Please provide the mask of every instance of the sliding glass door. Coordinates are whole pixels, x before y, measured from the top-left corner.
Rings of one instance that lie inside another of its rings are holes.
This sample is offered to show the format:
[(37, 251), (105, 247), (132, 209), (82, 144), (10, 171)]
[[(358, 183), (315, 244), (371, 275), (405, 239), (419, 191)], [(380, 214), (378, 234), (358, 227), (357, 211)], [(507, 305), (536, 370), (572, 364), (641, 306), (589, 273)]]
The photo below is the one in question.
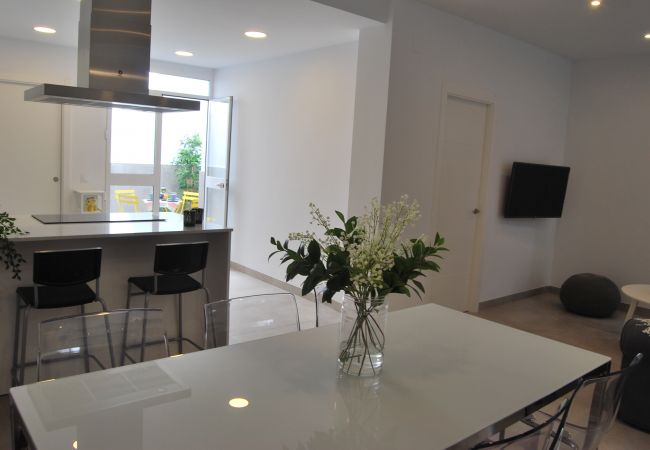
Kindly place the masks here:
[(208, 142), (206, 157), (205, 182), (205, 213), (207, 222), (217, 226), (227, 226), (228, 218), (229, 172), (231, 141), (232, 111), (233, 101), (232, 97), (210, 100), (209, 111)]
[(199, 111), (189, 112), (169, 113), (163, 114), (161, 144), (160, 211), (180, 212), (191, 207), (203, 207), (204, 202), (202, 184), (204, 174), (208, 121), (208, 101), (203, 99), (195, 99), (201, 102), (201, 107)]
[[(116, 109), (112, 110), (109, 127), (109, 148), (107, 164), (107, 192), (109, 212), (172, 212), (181, 213), (185, 208), (204, 207), (205, 222), (218, 226), (227, 226), (229, 168), (232, 107), (232, 97), (209, 101), (209, 85), (189, 83), (187, 78), (158, 75), (152, 78), (159, 90), (151, 93), (198, 100), (201, 105), (200, 110), (191, 112), (155, 113)], [(175, 92), (187, 90), (183, 96)]]
[(121, 109), (112, 109), (109, 126), (110, 134), (109, 149), (107, 169), (107, 188), (109, 211), (113, 213), (150, 212), (159, 210), (159, 200), (158, 196), (160, 180), (160, 142), (162, 114)]

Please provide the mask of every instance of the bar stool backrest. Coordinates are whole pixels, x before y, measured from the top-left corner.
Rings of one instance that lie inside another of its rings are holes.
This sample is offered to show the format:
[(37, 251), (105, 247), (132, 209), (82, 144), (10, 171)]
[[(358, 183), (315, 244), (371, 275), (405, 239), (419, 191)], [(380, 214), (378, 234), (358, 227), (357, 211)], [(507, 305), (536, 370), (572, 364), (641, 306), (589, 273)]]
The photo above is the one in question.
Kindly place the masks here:
[(51, 286), (69, 286), (78, 285), (96, 280), (100, 277), (101, 270), (102, 248), (94, 248), (69, 250), (41, 251), (34, 253), (33, 276), (33, 282), (38, 285)]
[(196, 242), (192, 243), (157, 244), (155, 249), (154, 268), (154, 273), (161, 275), (187, 275), (204, 270), (207, 264), (208, 242)]

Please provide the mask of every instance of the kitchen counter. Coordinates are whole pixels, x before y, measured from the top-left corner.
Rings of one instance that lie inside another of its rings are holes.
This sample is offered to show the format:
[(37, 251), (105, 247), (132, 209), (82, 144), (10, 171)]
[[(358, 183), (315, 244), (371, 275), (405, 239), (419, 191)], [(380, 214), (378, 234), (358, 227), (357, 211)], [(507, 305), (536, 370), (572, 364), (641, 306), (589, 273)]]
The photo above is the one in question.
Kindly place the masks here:
[[(33, 252), (38, 251), (102, 247), (101, 296), (110, 309), (121, 309), (126, 307), (127, 281), (129, 277), (153, 274), (154, 250), (156, 244), (184, 242), (209, 241), (209, 247), (206, 271), (206, 286), (210, 293), (210, 301), (228, 298), (229, 286), (231, 229), (207, 224), (184, 228), (182, 215), (171, 213), (160, 213), (165, 221), (55, 224), (43, 224), (30, 216), (16, 216), (16, 225), (28, 234), (10, 238), (27, 261), (22, 266), (22, 280), (12, 279), (9, 271), (0, 269), (0, 347), (6, 350), (0, 353), (0, 394), (6, 393), (9, 389), (16, 301), (16, 287), (31, 285)], [(205, 294), (201, 291), (183, 295), (184, 336), (202, 343), (204, 326), (203, 305), (205, 301)], [(37, 348), (36, 339), (39, 322), (48, 318), (79, 314), (79, 307), (62, 309), (31, 311), (30, 317), (27, 359), (34, 360)], [(150, 307), (163, 309), (168, 336), (176, 336), (176, 319), (175, 296), (157, 296), (151, 298)], [(27, 369), (25, 383), (34, 382), (35, 370)], [(142, 297), (135, 297), (131, 307), (142, 307)], [(88, 312), (99, 310), (95, 303), (87, 307)], [(172, 343), (171, 351), (176, 353), (176, 346)], [(185, 346), (184, 350), (191, 350), (191, 346)]]
[[(54, 224), (44, 224), (28, 215), (16, 216), (16, 225), (28, 234), (14, 236), (9, 239), (15, 242), (22, 242), (52, 240), (83, 239), (94, 238), (131, 237), (147, 235), (186, 235), (212, 233), (230, 233), (232, 229), (209, 224), (197, 225), (193, 227), (184, 227), (182, 215), (174, 213), (160, 213), (160, 217), (164, 221), (101, 222)], [(124, 216), (124, 220), (135, 219), (142, 215), (150, 216), (150, 213), (120, 213)]]

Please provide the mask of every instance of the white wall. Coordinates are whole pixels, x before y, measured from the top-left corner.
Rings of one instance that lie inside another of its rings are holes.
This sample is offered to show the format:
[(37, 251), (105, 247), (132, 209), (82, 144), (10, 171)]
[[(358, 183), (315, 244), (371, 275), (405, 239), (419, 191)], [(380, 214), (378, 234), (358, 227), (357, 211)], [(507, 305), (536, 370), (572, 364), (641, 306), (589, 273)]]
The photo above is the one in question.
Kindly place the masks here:
[[(502, 218), (502, 202), (507, 172), (513, 160), (546, 163), (563, 163), (564, 157), (570, 90), (571, 63), (567, 60), (535, 47), (451, 15), (446, 14), (413, 0), (396, 0), (394, 15), (387, 132), (383, 176), (382, 201), (392, 201), (405, 193), (421, 201), (422, 219), (414, 233), (434, 234), (436, 220), (433, 208), (434, 157), (438, 140), (443, 83), (452, 83), (470, 92), (483, 92), (495, 101), (495, 116), (492, 154), (489, 169), (487, 200), (481, 207), (486, 221), (486, 237), (479, 300), (483, 301), (550, 284), (555, 225), (555, 220), (506, 220)], [(435, 273), (427, 282), (435, 282)]]
[(650, 190), (650, 129), (648, 121), (650, 106), (650, 61), (647, 56), (585, 61), (575, 63), (566, 163), (572, 167), (563, 217), (558, 226), (553, 269), (554, 284), (558, 286), (570, 275), (583, 272), (595, 272), (609, 277), (618, 285), (650, 282), (650, 208), (648, 198)]
[[(25, 82), (44, 83), (76, 84), (77, 66), (77, 53), (76, 48), (45, 44), (29, 41), (0, 37), (0, 79), (16, 80)], [(190, 77), (208, 80), (212, 79), (214, 75), (214, 69), (191, 66), (163, 61), (151, 60), (151, 71), (173, 75)]]
[(268, 239), (273, 236), (284, 239), (290, 231), (304, 231), (309, 225), (308, 202), (316, 202), (324, 211), (347, 210), (356, 74), (357, 43), (350, 43), (251, 64), (216, 70), (215, 93), (217, 97), (234, 96), (232, 156), (231, 165), (229, 225), (233, 227), (232, 261), (282, 280), (284, 271), (278, 260), (266, 261), (272, 249)]
[(38, 83), (46, 82), (51, 83), (74, 84), (76, 80), (76, 51), (70, 48), (37, 43), (0, 37), (0, 79)]
[(348, 211), (348, 215), (358, 215), (364, 213), (364, 208), (374, 198), (381, 199), (381, 192), (386, 126), (390, 66), (390, 55), (392, 24), (372, 26), (359, 32), (355, 106), (353, 130), (352, 151), (350, 163), (350, 181)]
[[(61, 191), (61, 212), (66, 213), (79, 213), (81, 208), (79, 194), (75, 191), (104, 191), (106, 184), (106, 158), (108, 149), (106, 135), (108, 117), (110, 113), (108, 109), (66, 105), (63, 108), (62, 124), (63, 136), (62, 182)], [(105, 192), (103, 205), (97, 205), (99, 209), (107, 210), (109, 199)]]
[(391, 5), (391, 0), (356, 0), (352, 1), (348, 0), (311, 0), (313, 1), (369, 18), (382, 22), (385, 22), (389, 20)]

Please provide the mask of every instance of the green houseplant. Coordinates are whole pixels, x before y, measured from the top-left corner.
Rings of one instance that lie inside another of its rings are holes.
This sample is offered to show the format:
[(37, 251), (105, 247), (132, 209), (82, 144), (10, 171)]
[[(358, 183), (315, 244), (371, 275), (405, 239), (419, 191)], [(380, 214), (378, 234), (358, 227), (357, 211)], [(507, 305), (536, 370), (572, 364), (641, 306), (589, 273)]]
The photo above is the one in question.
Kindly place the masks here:
[(177, 154), (172, 163), (175, 167), (176, 175), (180, 190), (198, 191), (199, 185), (199, 178), (201, 162), (201, 151), (203, 143), (198, 133), (194, 134), (181, 140), (181, 146)]
[[(427, 271), (439, 272), (440, 253), (447, 251), (443, 238), (437, 233), (432, 243), (428, 243), (424, 237), (403, 241), (401, 237), (407, 227), (419, 218), (419, 205), (405, 196), (400, 201), (381, 206), (375, 199), (367, 212), (360, 217), (347, 218), (340, 212), (335, 212), (341, 223), (337, 228), (314, 204), (310, 204), (312, 224), (323, 230), (323, 236), (318, 236), (312, 232), (291, 233), (285, 243), (271, 237), (271, 243), (276, 249), (268, 258), (281, 253), (281, 264), (288, 263), (285, 280), (290, 281), (299, 276), (303, 276), (302, 295), (321, 289), (322, 301), (330, 303), (337, 292), (344, 292), (344, 301), (342, 306), (341, 337), (338, 361), (343, 371), (359, 375), (374, 375), (382, 369), (385, 338), (384, 332), (387, 308), (387, 295), (396, 293), (409, 296), (414, 292), (419, 298), (425, 291), (424, 285), (418, 280)], [(291, 241), (298, 242), (297, 248), (291, 248)]]
[(12, 278), (16, 279), (20, 279), (21, 269), (21, 264), (25, 262), (25, 260), (21, 254), (16, 250), (15, 244), (8, 239), (10, 236), (24, 234), (22, 230), (15, 225), (15, 218), (10, 217), (8, 213), (4, 212), (0, 212), (0, 264), (4, 264), (5, 269), (12, 272)]

